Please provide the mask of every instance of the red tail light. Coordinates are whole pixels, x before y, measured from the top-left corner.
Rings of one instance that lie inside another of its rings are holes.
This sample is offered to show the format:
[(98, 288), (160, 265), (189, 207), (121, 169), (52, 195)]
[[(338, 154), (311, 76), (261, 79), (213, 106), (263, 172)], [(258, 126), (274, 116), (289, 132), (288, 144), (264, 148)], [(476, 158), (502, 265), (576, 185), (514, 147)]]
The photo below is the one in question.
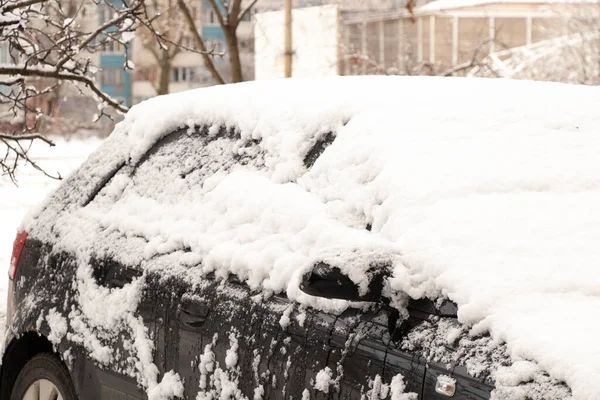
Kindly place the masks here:
[(13, 250), (11, 259), (10, 263), (9, 276), (10, 280), (14, 280), (17, 271), (17, 267), (28, 235), (26, 231), (18, 231), (17, 235), (13, 244)]

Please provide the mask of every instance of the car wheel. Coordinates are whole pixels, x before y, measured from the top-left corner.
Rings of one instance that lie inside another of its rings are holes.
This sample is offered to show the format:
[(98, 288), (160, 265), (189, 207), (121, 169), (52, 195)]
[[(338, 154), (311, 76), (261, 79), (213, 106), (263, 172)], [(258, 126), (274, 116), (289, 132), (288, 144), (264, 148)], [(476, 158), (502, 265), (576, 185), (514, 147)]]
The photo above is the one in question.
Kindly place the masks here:
[(57, 356), (48, 353), (44, 353), (35, 356), (27, 362), (19, 374), (15, 382), (10, 398), (10, 400), (78, 400), (67, 368)]

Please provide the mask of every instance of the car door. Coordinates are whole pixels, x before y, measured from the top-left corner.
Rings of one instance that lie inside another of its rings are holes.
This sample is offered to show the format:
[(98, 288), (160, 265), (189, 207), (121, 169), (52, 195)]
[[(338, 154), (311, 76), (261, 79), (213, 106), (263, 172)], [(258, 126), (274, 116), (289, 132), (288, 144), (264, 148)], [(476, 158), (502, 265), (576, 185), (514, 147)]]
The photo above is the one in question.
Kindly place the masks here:
[[(330, 356), (328, 362), (330, 368), (342, 371), (341, 383), (337, 389), (340, 398), (348, 399), (361, 398), (387, 398), (391, 393), (391, 384), (394, 378), (399, 379), (405, 384), (404, 392), (419, 395), (421, 391), (425, 370), (425, 363), (416, 355), (399, 350), (395, 345), (389, 327), (390, 316), (394, 319), (393, 312), (385, 307), (375, 306), (365, 313), (359, 310), (350, 309), (337, 319), (337, 327), (330, 343)], [(349, 332), (350, 340), (346, 339), (338, 333), (340, 324), (344, 326), (343, 331)], [(351, 321), (356, 325), (350, 326), (347, 321)], [(326, 317), (323, 313), (319, 313), (322, 318)]]
[[(184, 246), (149, 258), (146, 270), (148, 282), (156, 282), (150, 294), (161, 301), (153, 303), (161, 320), (155, 335), (158, 341), (158, 361), (163, 371), (174, 370), (183, 380), (185, 398), (222, 398), (285, 399), (300, 397), (322, 399), (337, 398), (358, 399), (389, 387), (394, 377), (403, 374), (409, 389), (419, 394), (425, 369), (420, 361), (391, 347), (385, 310), (371, 315), (351, 309), (339, 317), (309, 309), (300, 309), (284, 297), (275, 295), (264, 299), (264, 294), (254, 292), (245, 284), (232, 277), (226, 280), (202, 273), (200, 265), (181, 269), (179, 264), (188, 251)], [(241, 166), (252, 169), (264, 166), (260, 149), (252, 150), (256, 143), (247, 143), (243, 153), (237, 148), (235, 133), (223, 129), (215, 135), (209, 135), (206, 129), (200, 128), (193, 134), (184, 129), (165, 136), (134, 167), (123, 197), (135, 190), (136, 197), (170, 204), (188, 188), (202, 186), (206, 178), (218, 172)], [(318, 149), (307, 162), (307, 169), (325, 145), (319, 142)], [(121, 191), (114, 190), (117, 196), (121, 196)]]
[(369, 312), (351, 309), (337, 316), (292, 304), (285, 296), (275, 295), (265, 300), (260, 293), (254, 293), (243, 283), (231, 279), (225, 282), (210, 282), (188, 291), (181, 298), (179, 309), (179, 342), (166, 342), (166, 348), (179, 348), (178, 372), (185, 380), (185, 398), (212, 399), (230, 395), (235, 398), (268, 399), (347, 399), (378, 398), (398, 374), (402, 375), (407, 386), (406, 390), (420, 394), (426, 365), (416, 357), (397, 350), (390, 340), (387, 311), (379, 308)]
[[(218, 311), (224, 307), (235, 307), (222, 296), (218, 297), (225, 303), (214, 303), (218, 293), (215, 285), (209, 290), (211, 279), (198, 278), (205, 290), (198, 292), (185, 270), (179, 275), (174, 272), (179, 266), (178, 254), (185, 256), (186, 249), (182, 248), (165, 255), (143, 256), (148, 261), (139, 269), (144, 271), (145, 286), (144, 299), (149, 306), (139, 310), (155, 344), (155, 359), (161, 373), (173, 370), (178, 373), (182, 364), (188, 366), (197, 361), (198, 348), (202, 350), (213, 341), (213, 333), (218, 333), (219, 340), (215, 339), (215, 350), (227, 345), (227, 334), (222, 331), (231, 329), (229, 320), (220, 319)], [(256, 164), (262, 164), (261, 156), (250, 149), (255, 143), (251, 140), (244, 148), (250, 154), (246, 156), (236, 147), (238, 138), (232, 131), (224, 129), (209, 135), (206, 126), (195, 129), (180, 129), (163, 137), (133, 165), (127, 165), (112, 178), (93, 201), (98, 202), (106, 201), (109, 211), (113, 203), (127, 204), (127, 195), (155, 204), (175, 202), (189, 187), (200, 188), (206, 179), (216, 172), (229, 169), (237, 164), (247, 164), (251, 154)], [(128, 241), (139, 240), (123, 250), (127, 252), (143, 250), (153, 237), (121, 231)], [(185, 387), (198, 387), (200, 376), (179, 374), (185, 379)], [(196, 335), (203, 326), (211, 326), (210, 336), (200, 336), (200, 341), (196, 343)], [(174, 256), (166, 262), (162, 259)], [(157, 265), (168, 266), (156, 269)], [(180, 351), (188, 348), (188, 353)], [(186, 390), (186, 396), (192, 398)], [(221, 354), (220, 349), (214, 354)]]

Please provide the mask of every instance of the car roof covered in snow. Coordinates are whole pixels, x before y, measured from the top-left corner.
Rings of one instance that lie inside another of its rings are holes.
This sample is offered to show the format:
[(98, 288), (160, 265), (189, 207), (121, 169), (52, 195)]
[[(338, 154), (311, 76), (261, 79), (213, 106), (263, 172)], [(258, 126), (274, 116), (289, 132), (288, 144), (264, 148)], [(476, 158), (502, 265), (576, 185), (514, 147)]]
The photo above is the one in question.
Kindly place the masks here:
[[(513, 360), (532, 362), (527, 371), (518, 370), (504, 380), (521, 382), (539, 369), (568, 384), (577, 398), (591, 399), (600, 391), (600, 322), (594, 317), (600, 309), (600, 112), (600, 90), (592, 87), (520, 81), (414, 77), (354, 77), (243, 83), (157, 97), (132, 108), (105, 143), (49, 199), (23, 222), (30, 235), (77, 253), (81, 261), (98, 254), (109, 254), (130, 263), (171, 270), (177, 262), (193, 274), (237, 275), (258, 291), (286, 293), (293, 300), (322, 309), (340, 308), (340, 303), (311, 298), (298, 289), (301, 276), (319, 260), (338, 266), (363, 290), (367, 287), (365, 267), (379, 263), (393, 266), (388, 291), (400, 308), (403, 297), (447, 297), (459, 304), (458, 319), (476, 333), (488, 332), (499, 342), (505, 342)], [(176, 130), (177, 140), (166, 140)]]

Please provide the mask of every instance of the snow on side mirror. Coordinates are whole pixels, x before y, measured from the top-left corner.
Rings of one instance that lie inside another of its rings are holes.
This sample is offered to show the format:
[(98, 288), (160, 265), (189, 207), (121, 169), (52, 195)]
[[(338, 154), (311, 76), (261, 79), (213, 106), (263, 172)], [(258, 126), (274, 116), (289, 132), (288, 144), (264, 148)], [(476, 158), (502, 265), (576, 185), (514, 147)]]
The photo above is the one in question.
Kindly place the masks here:
[(310, 295), (323, 298), (365, 302), (378, 302), (382, 301), (382, 294), (385, 282), (390, 273), (388, 266), (376, 267), (372, 268), (366, 273), (369, 280), (366, 292), (361, 293), (358, 285), (354, 282), (337, 267), (333, 267), (323, 262), (318, 262), (311, 271), (304, 275), (300, 287), (302, 291)]

